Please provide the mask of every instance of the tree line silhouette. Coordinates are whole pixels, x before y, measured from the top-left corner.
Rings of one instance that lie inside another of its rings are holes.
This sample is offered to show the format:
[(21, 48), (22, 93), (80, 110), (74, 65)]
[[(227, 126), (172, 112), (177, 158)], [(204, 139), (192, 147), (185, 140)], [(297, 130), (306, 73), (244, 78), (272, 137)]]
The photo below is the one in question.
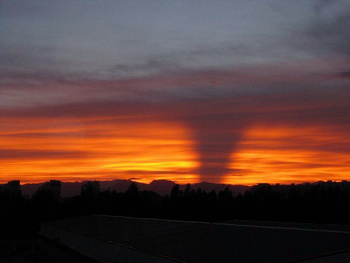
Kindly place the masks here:
[(60, 198), (60, 181), (53, 180), (40, 187), (32, 197), (23, 196), (20, 189), (19, 181), (13, 181), (0, 187), (0, 232), (3, 238), (18, 238), (34, 235), (39, 229), (41, 222), (91, 214), (98, 214), (185, 220), (207, 221), (212, 222), (238, 220), (254, 220), (345, 224), (350, 224), (350, 182), (320, 182), (309, 184), (274, 185), (266, 184), (259, 184), (242, 194), (235, 194), (228, 188), (218, 192), (213, 191), (207, 192), (201, 189), (194, 190), (189, 183), (183, 191), (178, 184), (173, 187), (170, 194), (162, 196), (152, 191), (140, 191), (135, 183), (131, 183), (126, 192), (117, 192), (113, 190), (100, 191), (99, 182), (95, 181), (86, 182), (82, 185), (80, 195), (66, 198)]

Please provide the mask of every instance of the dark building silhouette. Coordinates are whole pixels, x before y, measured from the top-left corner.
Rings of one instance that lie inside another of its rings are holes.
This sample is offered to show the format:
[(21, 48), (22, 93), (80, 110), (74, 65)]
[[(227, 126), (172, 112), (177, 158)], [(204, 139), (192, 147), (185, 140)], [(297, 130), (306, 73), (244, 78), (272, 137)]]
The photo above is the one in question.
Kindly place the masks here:
[(1, 187), (0, 186), (0, 191), (2, 192), (6, 192), (12, 194), (19, 195), (21, 194), (20, 181), (18, 180), (12, 180), (14, 181), (10, 181), (6, 184)]
[(40, 188), (40, 190), (44, 192), (48, 192), (52, 194), (55, 199), (58, 200), (61, 198), (61, 182), (58, 180), (50, 180), (50, 181), (43, 184)]

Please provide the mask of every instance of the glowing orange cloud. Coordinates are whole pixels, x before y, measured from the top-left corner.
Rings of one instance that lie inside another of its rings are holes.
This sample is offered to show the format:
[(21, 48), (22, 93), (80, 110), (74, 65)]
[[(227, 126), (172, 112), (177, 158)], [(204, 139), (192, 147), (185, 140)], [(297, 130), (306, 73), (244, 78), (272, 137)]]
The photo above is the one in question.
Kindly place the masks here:
[(149, 182), (155, 179), (169, 179), (181, 182), (198, 182), (198, 177), (194, 171), (197, 165), (186, 129), (178, 125), (171, 125), (155, 121), (139, 122), (132, 122), (128, 120), (116, 123), (105, 118), (97, 119), (80, 119), (68, 116), (57, 118), (37, 118), (27, 119), (26, 122), (13, 118), (8, 118), (2, 127), (3, 133), (0, 137), (0, 144), (2, 148), (2, 171), (1, 182), (20, 178), (22, 182), (33, 182), (46, 181), (54, 178), (66, 181), (86, 180), (93, 179), (104, 180), (136, 178), (139, 182)]
[[(220, 71), (186, 72), (130, 79), (105, 80), (49, 81), (30, 79), (7, 82), (4, 89), (8, 100), (0, 106), (0, 140), (1, 182), (16, 179), (26, 182), (43, 181), (54, 179), (69, 181), (95, 179), (103, 180), (137, 178), (138, 181), (149, 182), (155, 179), (169, 179), (181, 183), (191, 183), (203, 180), (214, 182), (253, 184), (260, 182), (299, 182), (319, 180), (340, 180), (348, 178), (349, 140), (346, 135), (350, 132), (350, 95), (347, 80), (332, 71), (319, 61), (305, 61), (296, 65), (280, 69), (276, 66), (264, 66)], [(334, 71), (344, 70), (346, 62), (331, 61), (331, 65), (341, 65)], [(11, 90), (16, 90), (17, 97), (12, 95)]]
[(338, 181), (350, 179), (349, 161), (350, 157), (350, 150), (345, 146), (350, 144), (350, 140), (346, 134), (336, 131), (328, 130), (323, 127), (306, 127), (302, 128), (288, 127), (263, 127), (253, 127), (246, 131), (244, 139), (240, 143), (238, 149), (232, 156), (231, 169), (231, 174), (227, 175), (222, 181), (224, 183), (254, 185), (258, 182), (263, 183), (292, 183), (313, 182), (321, 180), (333, 180)]

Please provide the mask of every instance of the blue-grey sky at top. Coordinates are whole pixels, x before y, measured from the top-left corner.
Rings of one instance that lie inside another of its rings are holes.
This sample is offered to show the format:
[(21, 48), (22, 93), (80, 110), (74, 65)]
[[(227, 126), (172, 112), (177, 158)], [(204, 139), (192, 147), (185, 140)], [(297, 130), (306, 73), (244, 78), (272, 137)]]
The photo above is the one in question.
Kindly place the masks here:
[[(234, 72), (249, 71), (249, 67), (263, 66), (267, 65), (271, 67), (270, 72), (286, 71), (292, 74), (296, 69), (299, 73), (331, 74), (348, 70), (349, 61), (329, 61), (330, 57), (348, 58), (350, 47), (349, 27), (350, 23), (350, 4), (347, 0), (327, 1), (289, 1), (285, 0), (253, 1), (109, 1), (42, 1), (6, 0), (1, 2), (1, 46), (0, 50), (2, 82), (24, 82), (23, 78), (38, 82), (57, 80), (76, 80), (88, 79), (111, 80), (169, 74), (180, 74), (188, 72), (229, 70)], [(4, 100), (9, 97), (4, 105), (10, 106), (15, 92), (17, 103), (31, 104), (30, 94), (25, 92), (23, 101), (19, 99), (20, 92), (12, 90), (12, 94), (1, 94)], [(175, 89), (186, 96), (189, 86), (181, 87), (172, 87), (171, 94), (164, 97), (171, 97)], [(313, 68), (309, 66), (303, 67), (301, 60), (318, 60), (318, 65)], [(235, 85), (235, 91), (250, 93), (251, 87)], [(208, 87), (189, 92), (191, 97), (201, 96), (202, 91), (206, 92)], [(228, 95), (225, 88), (217, 88), (213, 93)], [(64, 92), (58, 91), (57, 96), (64, 100)], [(268, 85), (257, 86), (260, 91), (266, 89)], [(163, 89), (155, 91), (162, 95)], [(40, 97), (44, 100), (45, 95), (41, 92)], [(134, 94), (128, 98), (140, 97)], [(115, 99), (120, 99), (118, 91)], [(68, 101), (72, 99), (72, 95), (67, 97)], [(74, 84), (68, 88), (74, 90)], [(102, 88), (99, 93), (103, 97)], [(54, 93), (48, 92), (47, 97)]]
[[(1, 1), (1, 46), (2, 70), (19, 73), (49, 73), (66, 78), (79, 78), (86, 73), (91, 78), (113, 78), (143, 76), (165, 72), (189, 70), (217, 69), (274, 63), (287, 63), (291, 60), (321, 58), (345, 52), (348, 44), (336, 42), (338, 37), (343, 41), (349, 38), (349, 33), (344, 31), (349, 24), (349, 18), (338, 19), (349, 14), (350, 3), (345, 1), (160, 1), (26, 1)], [(321, 43), (317, 43), (320, 35), (324, 38)]]

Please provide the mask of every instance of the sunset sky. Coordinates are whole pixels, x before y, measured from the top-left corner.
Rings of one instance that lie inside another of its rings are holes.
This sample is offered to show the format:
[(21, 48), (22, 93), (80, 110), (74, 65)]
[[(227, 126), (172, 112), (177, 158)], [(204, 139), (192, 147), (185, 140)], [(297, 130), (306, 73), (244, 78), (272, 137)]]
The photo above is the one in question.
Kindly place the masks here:
[(215, 0), (138, 1), (46, 0), (1, 0), (0, 7), (0, 184), (10, 180), (19, 180), (23, 183), (46, 181), (52, 179), (68, 181), (127, 179), (148, 183), (157, 179), (168, 179), (180, 183), (210, 182), (252, 185), (258, 183), (297, 183), (324, 180), (350, 180), (350, 0)]

